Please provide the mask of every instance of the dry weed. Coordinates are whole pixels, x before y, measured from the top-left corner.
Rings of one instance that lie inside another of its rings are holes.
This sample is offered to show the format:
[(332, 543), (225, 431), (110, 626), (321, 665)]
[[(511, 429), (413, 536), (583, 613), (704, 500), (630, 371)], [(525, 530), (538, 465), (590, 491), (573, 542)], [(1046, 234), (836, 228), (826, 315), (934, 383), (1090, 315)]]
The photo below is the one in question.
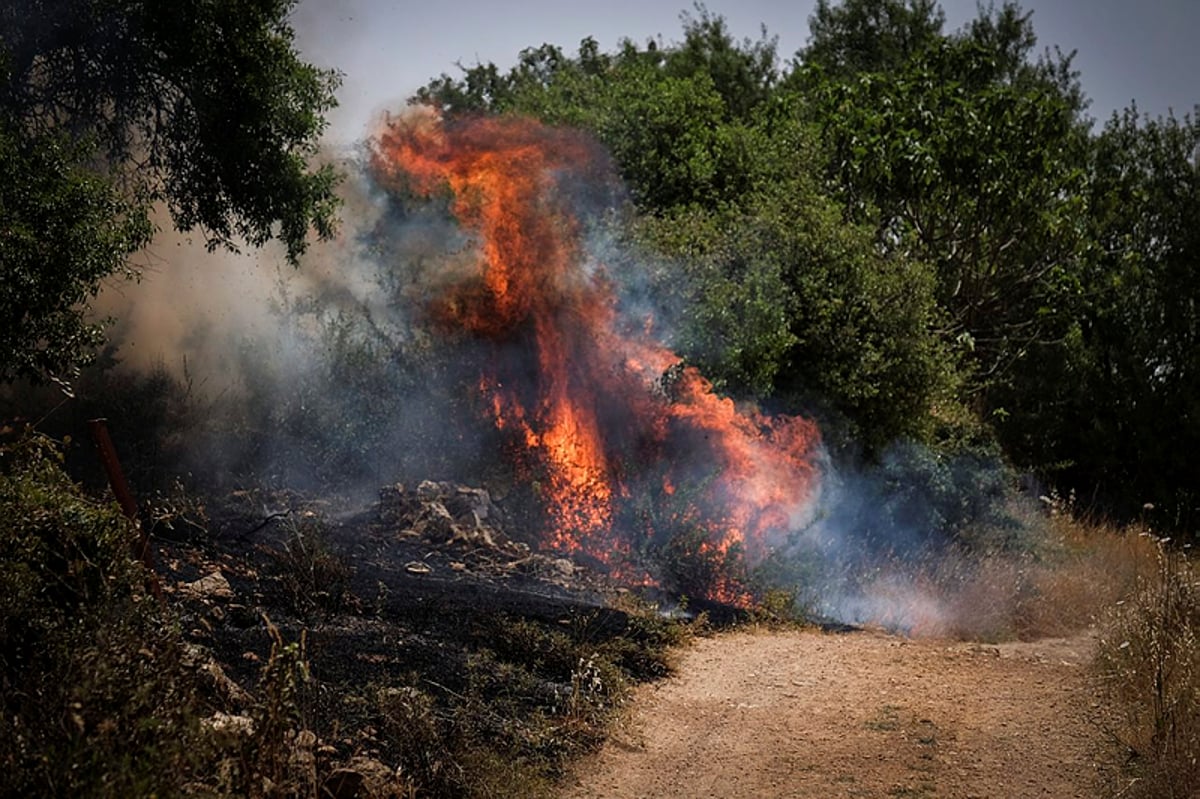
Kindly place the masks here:
[(1186, 551), (1173, 551), (1145, 536), (1157, 546), (1156, 571), (1139, 577), (1136, 594), (1115, 609), (1100, 645), (1097, 667), (1113, 708), (1112, 734), (1129, 751), (1129, 781), (1123, 790), (1123, 796), (1170, 799), (1196, 796), (1200, 791), (1200, 579)]
[(906, 606), (905, 612), (919, 621), (912, 633), (975, 640), (1030, 640), (1073, 635), (1099, 623), (1117, 603), (1133, 595), (1141, 581), (1156, 570), (1157, 545), (1138, 528), (1123, 528), (1076, 518), (1057, 511), (1041, 524), (1042, 535), (1023, 552), (999, 551), (981, 555), (968, 553), (948, 554), (937, 559), (907, 584), (918, 589), (911, 592), (931, 606), (923, 612)]

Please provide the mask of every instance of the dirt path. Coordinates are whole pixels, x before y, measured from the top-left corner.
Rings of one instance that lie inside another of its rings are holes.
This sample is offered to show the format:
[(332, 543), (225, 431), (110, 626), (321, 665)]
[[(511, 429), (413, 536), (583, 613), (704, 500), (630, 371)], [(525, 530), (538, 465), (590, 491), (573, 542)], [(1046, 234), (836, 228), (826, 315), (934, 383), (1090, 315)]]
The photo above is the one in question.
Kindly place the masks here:
[(792, 632), (775, 634), (735, 633), (702, 640), (684, 654), (676, 678), (640, 690), (631, 727), (580, 767), (564, 795), (569, 799), (749, 797), (931, 797), (949, 798), (1095, 797), (1102, 778), (1097, 759), (1103, 747), (1087, 685), (1086, 667), (1094, 642), (1087, 637), (998, 646), (909, 640), (874, 632), (839, 634)]

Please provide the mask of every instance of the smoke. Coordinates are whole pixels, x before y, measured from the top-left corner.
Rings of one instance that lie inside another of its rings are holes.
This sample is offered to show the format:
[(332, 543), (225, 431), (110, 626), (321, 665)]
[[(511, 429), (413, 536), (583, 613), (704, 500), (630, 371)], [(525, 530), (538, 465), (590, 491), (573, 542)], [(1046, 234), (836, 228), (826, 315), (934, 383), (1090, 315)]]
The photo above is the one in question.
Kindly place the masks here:
[[(655, 290), (670, 267), (620, 242), (624, 197), (602, 152), (579, 135), (540, 128), (464, 127), (453, 142), (435, 118), (420, 112), (382, 122), (381, 137), (354, 158), (345, 158), (343, 230), (335, 242), (314, 244), (297, 270), (274, 248), (240, 254), (207, 251), (202, 240), (165, 232), (143, 256), (143, 280), (106, 289), (96, 309), (119, 320), (112, 333), (119, 373), (166, 372), (188, 388), (190, 413), (172, 422), (187, 427), (186, 466), (221, 483), (268, 483), (365, 499), (385, 484), (430, 478), (480, 482), (511, 498), (507, 505), (546, 546), (568, 550), (633, 582), (653, 582), (676, 594), (741, 603), (771, 587), (792, 591), (812, 615), (936, 635), (955, 629), (969, 604), (966, 587), (979, 584), (971, 530), (1004, 530), (1004, 476), (995, 458), (939, 458), (915, 445), (897, 444), (869, 474), (831, 464), (809, 420), (771, 416), (724, 398), (669, 349), (678, 307)], [(547, 164), (530, 160), (537, 149), (560, 153)], [(459, 148), (473, 152), (470, 166), (455, 162)], [(490, 182), (471, 184), (481, 164)]]
[[(462, 234), (435, 208), (398, 209), (368, 177), (361, 155), (331, 154), (345, 173), (341, 232), (333, 242), (312, 241), (298, 268), (287, 263), (282, 247), (210, 252), (202, 235), (174, 232), (165, 211), (156, 220), (162, 231), (135, 262), (141, 279), (106, 285), (92, 307), (96, 317), (113, 319), (102, 371), (86, 375), (81, 386), (88, 413), (109, 415), (113, 424), (131, 427), (122, 433), (129, 449), (151, 449), (162, 454), (161, 468), (188, 470), (212, 488), (252, 484), (278, 485), (364, 498), (374, 496), (380, 485), (402, 479), (448, 478), (480, 464), (485, 442), (456, 420), (471, 417), (457, 364), (422, 324), (418, 311), (441, 281), (451, 280), (466, 247)], [(154, 436), (173, 444), (168, 448), (140, 444)]]
[(912, 635), (980, 637), (1010, 636), (1018, 607), (1032, 584), (1035, 547), (1042, 527), (1039, 512), (1011, 490), (1012, 476), (998, 453), (963, 447), (957, 452), (937, 452), (913, 442), (897, 442), (873, 466), (828, 465), (811, 525), (795, 529), (764, 566), (764, 577), (771, 584), (796, 587), (799, 602), (811, 616), (843, 623), (877, 625)]
[(96, 316), (115, 320), (108, 337), (119, 348), (119, 359), (125, 367), (143, 372), (162, 367), (181, 375), (185, 358), (191, 370), (218, 384), (237, 378), (234, 356), (245, 341), (261, 341), (283, 346), (282, 356), (293, 356), (293, 334), (281, 314), (280, 304), (290, 299), (319, 296), (327, 311), (354, 311), (386, 319), (398, 310), (381, 306), (374, 265), (365, 260), (354, 242), (375, 223), (380, 211), (350, 159), (338, 158), (350, 175), (340, 194), (345, 205), (342, 235), (332, 242), (313, 241), (299, 269), (287, 263), (283, 248), (273, 243), (259, 249), (246, 247), (237, 253), (223, 248), (209, 250), (202, 231), (178, 232), (164, 208), (156, 209), (153, 221), (160, 231), (151, 244), (134, 258), (133, 265), (140, 275), (134, 282), (112, 282), (105, 286), (91, 307)]

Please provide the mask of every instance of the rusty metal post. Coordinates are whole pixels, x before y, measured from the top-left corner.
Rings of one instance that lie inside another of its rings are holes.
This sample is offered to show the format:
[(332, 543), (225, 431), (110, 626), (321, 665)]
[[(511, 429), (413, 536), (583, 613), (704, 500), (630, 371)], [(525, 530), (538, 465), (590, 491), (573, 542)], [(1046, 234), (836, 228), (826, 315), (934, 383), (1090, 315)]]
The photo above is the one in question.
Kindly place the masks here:
[(97, 418), (88, 421), (89, 429), (113, 493), (126, 517), (132, 521), (138, 530), (138, 537), (133, 546), (133, 556), (142, 562), (148, 573), (148, 584), (153, 594), (161, 599), (161, 590), (154, 569), (153, 554), (150, 545), (148, 531), (141, 525), (137, 505), (123, 472), (107, 427), (106, 418)]
[(92, 438), (97, 448), (99, 456), (114, 495), (126, 516), (135, 523), (139, 522), (137, 506), (121, 468), (115, 449), (108, 431), (105, 418), (97, 418), (88, 421)]

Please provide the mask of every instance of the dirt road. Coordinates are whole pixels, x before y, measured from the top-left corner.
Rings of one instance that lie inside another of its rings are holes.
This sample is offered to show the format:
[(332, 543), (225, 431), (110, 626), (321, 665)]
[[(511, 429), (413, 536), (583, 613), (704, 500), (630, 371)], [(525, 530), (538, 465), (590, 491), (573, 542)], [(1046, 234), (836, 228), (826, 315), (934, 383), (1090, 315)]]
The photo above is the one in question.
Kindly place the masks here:
[(732, 633), (702, 640), (684, 654), (675, 679), (640, 689), (631, 724), (596, 756), (582, 764), (565, 793), (566, 799), (788, 797), (938, 797), (942, 799), (1052, 797), (1095, 797), (1102, 782), (1103, 737), (1096, 723), (1085, 670), (1094, 642), (1089, 638), (996, 645), (905, 639), (875, 632), (836, 633)]

